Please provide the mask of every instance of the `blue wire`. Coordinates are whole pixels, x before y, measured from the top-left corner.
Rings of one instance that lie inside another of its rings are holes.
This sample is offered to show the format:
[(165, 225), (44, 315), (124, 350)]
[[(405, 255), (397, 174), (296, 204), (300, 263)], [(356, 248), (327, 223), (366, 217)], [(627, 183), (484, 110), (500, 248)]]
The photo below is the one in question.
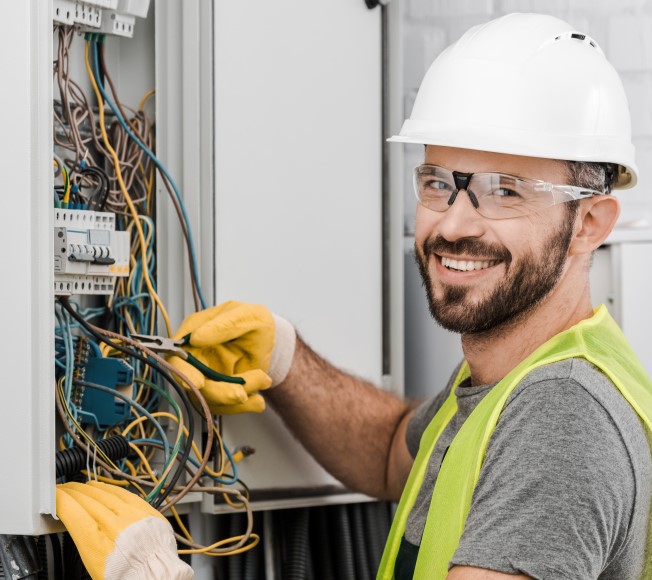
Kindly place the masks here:
[[(81, 423), (93, 423), (97, 430), (101, 432), (106, 431), (100, 427), (97, 417), (94, 413), (87, 412), (80, 409), (76, 409), (77, 416), (82, 418)], [(72, 402), (68, 402), (70, 407), (74, 407), (74, 404)], [(82, 420), (86, 417), (86, 421)]]
[(93, 71), (96, 82), (104, 100), (109, 106), (124, 129), (130, 137), (145, 153), (155, 164), (164, 175), (170, 184), (179, 203), (184, 222), (185, 222), (188, 235), (188, 245), (191, 257), (191, 265), (196, 283), (197, 292), (202, 308), (207, 308), (200, 287), (196, 256), (189, 219), (187, 215), (183, 199), (176, 184), (166, 169), (154, 154), (138, 138), (133, 132), (109, 97), (105, 90), (99, 73), (98, 41), (90, 41), (93, 48)]
[(65, 313), (60, 310), (55, 310), (55, 315), (58, 321), (65, 347), (65, 370), (66, 368), (64, 387), (64, 391), (67, 400), (70, 400), (72, 393), (72, 377), (74, 369), (74, 349), (72, 341), (72, 335), (68, 318)]
[[(73, 417), (76, 421), (78, 415), (75, 406), (71, 404), (72, 388), (72, 378), (74, 367), (74, 360), (72, 338), (70, 330), (69, 318), (59, 305), (55, 309), (55, 316), (58, 322), (58, 328), (54, 331), (59, 330), (64, 344), (65, 363), (64, 367), (65, 371), (64, 378), (64, 393), (68, 406)], [(64, 441), (66, 446), (72, 446), (73, 442), (71, 435), (68, 433), (64, 433)]]
[(166, 467), (169, 462), (169, 442), (163, 428), (157, 420), (149, 411), (139, 404), (119, 391), (102, 385), (85, 381), (79, 381), (79, 384), (83, 386), (99, 390), (115, 396), (121, 399), (147, 417), (152, 423), (165, 443), (164, 449), (165, 463)]
[[(232, 485), (238, 482), (237, 468), (237, 464), (234, 462), (232, 457), (226, 446), (223, 446), (226, 452), (233, 469), (233, 475), (231, 478), (225, 479), (205, 473), (205, 476), (209, 477), (215, 481), (225, 485)], [(152, 439), (135, 439), (130, 442), (150, 443), (149, 444), (163, 445), (160, 441)], [(199, 469), (200, 463), (191, 457), (187, 461)], [(181, 450), (177, 454), (182, 457), (186, 454)]]

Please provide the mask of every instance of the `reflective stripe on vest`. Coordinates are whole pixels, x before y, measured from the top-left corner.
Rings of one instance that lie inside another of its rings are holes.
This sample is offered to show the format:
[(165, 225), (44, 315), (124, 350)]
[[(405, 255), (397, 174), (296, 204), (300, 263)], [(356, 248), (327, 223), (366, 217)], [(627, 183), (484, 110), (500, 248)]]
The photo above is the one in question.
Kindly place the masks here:
[[(622, 332), (604, 306), (599, 306), (592, 317), (557, 335), (542, 345), (493, 387), (468, 417), (455, 437), (447, 452), (436, 481), (417, 560), (414, 579), (445, 580), (449, 564), (459, 543), (471, 504), (472, 495), (479, 476), (487, 445), (509, 396), (527, 374), (539, 367), (569, 358), (584, 358), (598, 368), (609, 378), (640, 417), (652, 446), (652, 383)], [(459, 371), (449, 396), (423, 433), (418, 453), (404, 490), (393, 522), (377, 576), (378, 580), (391, 580), (401, 540), (404, 534), (406, 522), (424, 478), (430, 457), (439, 437), (457, 410), (455, 387), (470, 375), (466, 361)], [(652, 563), (648, 557), (643, 578), (652, 578)], [(652, 532), (648, 530), (648, 554), (652, 554)]]

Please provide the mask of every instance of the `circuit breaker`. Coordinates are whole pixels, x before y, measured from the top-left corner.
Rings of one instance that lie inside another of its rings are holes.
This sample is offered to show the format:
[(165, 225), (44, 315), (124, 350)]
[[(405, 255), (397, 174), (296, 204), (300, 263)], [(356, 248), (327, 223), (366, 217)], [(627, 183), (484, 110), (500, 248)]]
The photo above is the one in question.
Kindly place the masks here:
[(115, 214), (108, 212), (99, 212), (87, 210), (55, 208), (54, 213), (54, 287), (55, 295), (111, 295), (115, 288), (115, 278), (129, 276), (130, 237), (128, 232), (116, 231)]

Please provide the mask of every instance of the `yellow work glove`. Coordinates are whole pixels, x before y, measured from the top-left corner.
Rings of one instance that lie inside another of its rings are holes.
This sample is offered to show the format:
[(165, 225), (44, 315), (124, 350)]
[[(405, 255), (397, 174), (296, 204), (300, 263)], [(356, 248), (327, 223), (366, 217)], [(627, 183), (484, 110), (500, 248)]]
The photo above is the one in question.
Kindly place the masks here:
[(195, 577), (192, 569), (178, 557), (175, 537), (170, 523), (155, 509), (142, 499), (125, 489), (95, 481), (85, 483), (70, 482), (56, 486), (56, 512), (70, 534), (80, 554), (82, 561), (93, 580), (145, 580), (154, 579), (189, 580)]
[(242, 377), (245, 381), (244, 385), (208, 380), (201, 372), (179, 357), (170, 357), (170, 363), (187, 376), (200, 391), (214, 414), (229, 414), (249, 412), (263, 412), (266, 403), (258, 391), (277, 385), (285, 379), (292, 363), (296, 341), (296, 334), (292, 325), (284, 319), (273, 314), (265, 306), (231, 301), (193, 314), (187, 317), (174, 335), (175, 340), (190, 334), (190, 342), (184, 348), (204, 364), (223, 374)]

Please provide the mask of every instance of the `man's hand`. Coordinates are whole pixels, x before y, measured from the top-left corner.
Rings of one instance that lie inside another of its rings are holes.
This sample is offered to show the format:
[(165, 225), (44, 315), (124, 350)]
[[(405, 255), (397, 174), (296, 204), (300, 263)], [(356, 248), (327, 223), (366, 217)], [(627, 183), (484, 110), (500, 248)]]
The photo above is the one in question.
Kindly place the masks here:
[(194, 576), (192, 568), (178, 558), (176, 542), (172, 527), (165, 517), (141, 498), (128, 491), (113, 485), (93, 481), (86, 483), (70, 482), (56, 486), (56, 513), (69, 532), (91, 577), (109, 580), (121, 580), (125, 578), (164, 578), (172, 580), (191, 580)]
[(170, 357), (170, 363), (187, 376), (202, 393), (214, 414), (228, 414), (248, 412), (263, 412), (266, 403), (258, 392), (284, 381), (292, 362), (296, 339), (294, 328), (285, 320), (273, 314), (263, 306), (231, 301), (188, 316), (173, 336), (180, 339), (190, 334), (189, 346), (184, 347), (200, 361), (220, 373), (242, 377), (245, 381), (245, 385), (240, 385), (209, 380), (198, 370), (178, 357)]

